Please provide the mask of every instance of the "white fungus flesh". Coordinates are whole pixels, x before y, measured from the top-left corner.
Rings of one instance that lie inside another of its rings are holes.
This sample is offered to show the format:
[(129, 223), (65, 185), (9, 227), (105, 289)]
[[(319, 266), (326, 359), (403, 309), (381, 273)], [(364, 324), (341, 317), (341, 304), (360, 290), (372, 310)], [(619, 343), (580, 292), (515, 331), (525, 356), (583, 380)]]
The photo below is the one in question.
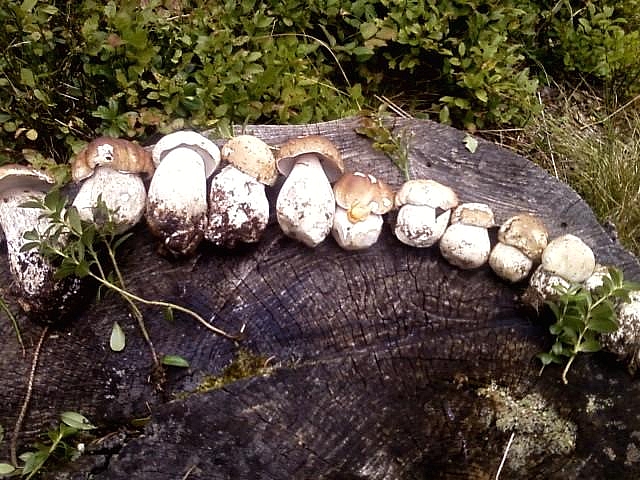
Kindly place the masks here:
[(97, 167), (93, 175), (84, 181), (73, 202), (73, 206), (77, 208), (81, 219), (90, 222), (95, 222), (99, 224), (103, 220), (94, 218), (94, 211), (97, 206), (99, 195), (108, 209), (114, 212), (113, 220), (116, 224), (116, 233), (123, 233), (138, 223), (144, 214), (146, 203), (146, 190), (142, 179), (136, 174), (119, 172), (107, 167)]
[(162, 239), (164, 245), (169, 252), (180, 255), (187, 255), (193, 252), (203, 237), (206, 225), (207, 207), (207, 199), (205, 169), (202, 157), (195, 151), (190, 148), (180, 147), (168, 152), (157, 168), (148, 191), (146, 218), (150, 229), (154, 234)]
[(269, 203), (265, 191), (265, 186), (253, 177), (229, 165), (221, 170), (213, 179), (209, 191), (209, 204), (208, 223), (205, 234), (206, 239), (218, 245), (233, 246), (238, 241), (248, 243), (257, 242), (267, 225), (269, 217)]
[(394, 231), (397, 238), (403, 243), (410, 246), (420, 248), (426, 248), (435, 244), (441, 237), (444, 233), (448, 225), (451, 211), (447, 210), (436, 217), (436, 209), (425, 205), (419, 205), (405, 204), (400, 209), (397, 216)]
[(355, 250), (366, 249), (376, 243), (381, 232), (383, 222), (382, 215), (370, 214), (365, 218), (354, 223), (350, 220), (348, 211), (337, 205), (333, 225), (331, 232), (333, 237), (340, 246), (346, 250)]
[(332, 228), (335, 211), (335, 200), (332, 188), (325, 174), (318, 157), (312, 154), (298, 156), (295, 165), (281, 188), (276, 202), (277, 218), (284, 233), (310, 247), (315, 247), (326, 238)]

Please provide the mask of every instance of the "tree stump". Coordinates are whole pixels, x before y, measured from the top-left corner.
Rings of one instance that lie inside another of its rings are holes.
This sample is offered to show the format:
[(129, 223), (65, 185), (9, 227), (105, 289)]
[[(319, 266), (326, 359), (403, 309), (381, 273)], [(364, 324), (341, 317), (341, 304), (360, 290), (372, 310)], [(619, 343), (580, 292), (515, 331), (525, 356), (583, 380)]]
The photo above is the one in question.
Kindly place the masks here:
[[(536, 354), (550, 347), (549, 312), (538, 315), (521, 305), (522, 285), (508, 285), (486, 268), (464, 272), (444, 262), (436, 248), (413, 249), (394, 239), (388, 217), (378, 244), (367, 250), (347, 253), (330, 238), (313, 250), (281, 235), (274, 215), (260, 243), (228, 250), (202, 243), (193, 259), (169, 260), (156, 254), (155, 242), (141, 224), (121, 251), (120, 263), (130, 289), (147, 298), (169, 300), (191, 308), (231, 333), (245, 325), (246, 340), (236, 343), (217, 336), (180, 313), (169, 323), (158, 310), (143, 308), (148, 329), (159, 353), (179, 355), (191, 362), (188, 370), (170, 367), (163, 392), (150, 383), (151, 356), (124, 302), (111, 295), (96, 303), (90, 293), (80, 314), (52, 331), (44, 344), (28, 415), (20, 440), (20, 452), (53, 424), (64, 410), (80, 411), (100, 427), (99, 436), (76, 462), (48, 467), (49, 478), (93, 479), (359, 479), (494, 478), (511, 439), (502, 471), (503, 478), (638, 478), (640, 474), (640, 385), (610, 353), (579, 355), (569, 375), (569, 385), (562, 385), (559, 366), (550, 366), (539, 377)], [(541, 216), (553, 237), (566, 233), (578, 235), (594, 250), (599, 263), (619, 266), (629, 278), (640, 279), (639, 262), (610, 238), (575, 192), (522, 157), (481, 139), (475, 154), (464, 148), (464, 132), (427, 121), (396, 119), (390, 127), (410, 140), (411, 178), (432, 178), (457, 190), (462, 201), (486, 202), (493, 208), (498, 223), (521, 211)], [(356, 117), (327, 123), (297, 126), (248, 126), (243, 130), (276, 146), (295, 135), (326, 134), (342, 151), (347, 169), (370, 172), (397, 188), (404, 181), (398, 169), (365, 138), (354, 133), (362, 120)], [(9, 436), (24, 396), (32, 350), (43, 326), (18, 316), (28, 353), (24, 357), (9, 321), (0, 320), (2, 391), (0, 422)], [(258, 366), (239, 379), (215, 383), (239, 357), (252, 359)], [(113, 353), (107, 344), (114, 320), (125, 329), (128, 344), (123, 353)], [(1, 262), (0, 281), (7, 288), (11, 282), (6, 262)], [(150, 417), (142, 433), (132, 426), (132, 420)], [(9, 457), (6, 437), (0, 459)], [(280, 184), (270, 190), (272, 207)]]

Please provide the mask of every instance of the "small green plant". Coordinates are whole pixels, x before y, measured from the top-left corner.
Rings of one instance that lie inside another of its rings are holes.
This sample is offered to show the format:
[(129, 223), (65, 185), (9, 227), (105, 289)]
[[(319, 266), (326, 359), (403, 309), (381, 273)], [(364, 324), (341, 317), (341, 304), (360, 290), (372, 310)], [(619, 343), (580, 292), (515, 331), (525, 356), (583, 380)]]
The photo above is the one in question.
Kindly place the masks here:
[(16, 319), (14, 315), (8, 305), (3, 298), (0, 297), (0, 311), (4, 312), (4, 314), (8, 317), (11, 322), (18, 341), (20, 344), (24, 355), (25, 349), (20, 330)]
[[(96, 429), (86, 417), (76, 412), (69, 411), (60, 414), (60, 423), (54, 428), (47, 432), (48, 441), (35, 443), (34, 450), (24, 452), (17, 458), (24, 463), (20, 465), (0, 462), (0, 477), (20, 475), (28, 480), (34, 477), (42, 468), (49, 459), (54, 457), (65, 460), (72, 460), (78, 454), (78, 450), (66, 442), (80, 432)], [(0, 444), (3, 437), (3, 431), (0, 426)]]
[[(80, 278), (89, 277), (98, 282), (100, 288), (116, 293), (126, 302), (151, 350), (155, 367), (160, 371), (161, 362), (156, 353), (145, 326), (142, 313), (139, 308), (138, 303), (162, 308), (167, 318), (173, 318), (173, 311), (181, 312), (193, 318), (210, 330), (219, 335), (234, 340), (239, 338), (212, 325), (194, 311), (182, 306), (169, 302), (145, 299), (128, 290), (116, 257), (116, 250), (129, 238), (130, 234), (120, 236), (116, 235), (116, 225), (113, 220), (115, 212), (109, 210), (100, 198), (94, 213), (95, 223), (82, 220), (76, 208), (69, 205), (67, 199), (54, 189), (42, 199), (35, 199), (22, 205), (27, 208), (37, 208), (42, 210), (42, 217), (49, 219), (50, 225), (43, 233), (33, 230), (25, 233), (25, 239), (29, 241), (21, 249), (25, 250), (36, 249), (57, 266), (55, 275), (58, 279), (74, 275)], [(124, 343), (123, 334), (118, 334), (115, 343), (119, 345)], [(103, 250), (110, 262), (105, 267), (101, 256)]]
[(619, 327), (615, 310), (616, 302), (630, 302), (629, 293), (640, 288), (640, 284), (624, 280), (622, 271), (611, 266), (606, 275), (602, 275), (602, 285), (592, 290), (587, 289), (583, 284), (572, 284), (567, 288), (561, 287), (557, 288), (559, 294), (557, 298), (546, 302), (554, 314), (556, 321), (549, 329), (551, 333), (555, 337), (555, 341), (550, 351), (537, 354), (543, 365), (540, 370), (540, 375), (545, 367), (551, 363), (561, 364), (566, 361), (562, 376), (563, 383), (568, 384), (567, 374), (577, 355), (582, 352), (587, 353), (599, 351), (601, 346), (598, 336), (602, 333), (614, 332)]

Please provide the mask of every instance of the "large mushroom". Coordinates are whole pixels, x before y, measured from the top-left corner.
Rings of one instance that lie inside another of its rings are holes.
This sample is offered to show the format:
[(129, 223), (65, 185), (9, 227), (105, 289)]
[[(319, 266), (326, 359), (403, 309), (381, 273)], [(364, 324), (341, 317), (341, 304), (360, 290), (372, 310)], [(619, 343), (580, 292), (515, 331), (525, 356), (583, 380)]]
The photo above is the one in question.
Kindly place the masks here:
[(313, 135), (291, 139), (281, 146), (277, 155), (277, 169), (284, 175), (288, 177), (281, 188), (276, 203), (277, 219), (284, 233), (310, 247), (314, 247), (324, 240), (331, 230), (335, 212), (335, 200), (331, 184), (339, 178), (344, 170), (343, 162), (340, 153), (333, 143), (325, 137)]
[(405, 182), (395, 196), (395, 203), (399, 210), (394, 231), (397, 238), (402, 242), (413, 247), (424, 248), (434, 245), (444, 233), (449, 223), (452, 209), (458, 205), (459, 201), (457, 195), (452, 189), (433, 180), (427, 179), (417, 179)]
[(520, 214), (510, 218), (502, 224), (498, 232), (498, 242), (492, 250), (489, 259), (489, 265), (498, 276), (511, 282), (519, 282), (528, 276), (534, 264), (540, 261), (542, 253), (548, 242), (548, 232), (543, 222), (536, 216), (529, 214)]
[(34, 248), (22, 252), (22, 247), (28, 242), (24, 237), (24, 233), (36, 229), (40, 234), (44, 234), (50, 224), (39, 209), (22, 207), (23, 204), (34, 199), (42, 200), (54, 183), (54, 179), (42, 172), (22, 165), (5, 165), (0, 168), (0, 223), (6, 242), (10, 270), (15, 280), (18, 301), (25, 312), (43, 319), (54, 319), (56, 310), (60, 316), (70, 304), (71, 295), (78, 287), (78, 283), (75, 279), (59, 281), (54, 278), (55, 267)]
[(138, 145), (126, 140), (102, 137), (91, 142), (72, 159), (72, 177), (76, 182), (85, 179), (73, 202), (82, 220), (100, 223), (102, 219), (93, 218), (99, 196), (108, 209), (114, 212), (112, 220), (116, 225), (116, 233), (122, 233), (137, 224), (143, 216), (146, 206), (146, 190), (139, 173), (151, 175), (155, 169), (150, 153)]
[(451, 219), (451, 224), (446, 230), (440, 239), (439, 247), (443, 257), (453, 265), (463, 269), (470, 269), (477, 268), (485, 264), (489, 257), (491, 247), (488, 229), (494, 225), (494, 214), (488, 205), (480, 203), (463, 203), (454, 210)]
[(233, 246), (238, 241), (249, 243), (257, 242), (267, 225), (269, 217), (269, 204), (265, 191), (265, 185), (273, 186), (278, 176), (274, 156), (269, 146), (257, 137), (249, 135), (239, 135), (229, 140), (221, 149), (222, 160), (229, 162), (212, 180), (209, 191), (208, 223), (205, 234), (206, 239), (218, 245)]
[(212, 141), (194, 131), (178, 131), (164, 137), (153, 147), (152, 156), (157, 168), (149, 187), (146, 210), (146, 219), (151, 232), (162, 240), (162, 248), (174, 255), (189, 255), (195, 250), (204, 236), (207, 219), (207, 200), (206, 181), (220, 163), (220, 151)]
[(357, 172), (344, 174), (334, 185), (334, 193), (337, 206), (331, 232), (337, 243), (343, 248), (349, 250), (355, 250), (368, 248), (376, 242), (380, 234), (383, 222), (382, 215), (390, 211), (394, 204), (393, 199), (394, 195), (392, 190), (383, 182), (372, 175)]

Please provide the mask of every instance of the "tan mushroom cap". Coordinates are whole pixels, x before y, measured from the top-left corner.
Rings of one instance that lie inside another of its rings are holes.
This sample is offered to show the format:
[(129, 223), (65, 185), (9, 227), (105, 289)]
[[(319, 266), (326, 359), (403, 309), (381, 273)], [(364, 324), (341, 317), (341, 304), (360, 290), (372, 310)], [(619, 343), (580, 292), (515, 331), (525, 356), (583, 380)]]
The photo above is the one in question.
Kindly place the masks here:
[(451, 224), (461, 223), (463, 224), (486, 228), (494, 227), (494, 213), (488, 205), (481, 203), (463, 203), (454, 209), (451, 218)]
[(335, 184), (333, 188), (337, 204), (347, 211), (347, 216), (352, 223), (365, 220), (370, 213), (378, 215), (382, 215), (390, 211), (394, 204), (393, 202), (394, 194), (389, 186), (372, 175), (362, 173), (362, 172), (345, 173)]
[(432, 208), (440, 208), (444, 210), (448, 210), (456, 207), (459, 203), (458, 197), (454, 190), (434, 180), (428, 179), (416, 179), (405, 182), (395, 196), (395, 204), (398, 207), (408, 204), (419, 206), (428, 206)]
[(276, 182), (278, 175), (275, 158), (268, 144), (256, 137), (251, 135), (240, 135), (230, 139), (221, 149), (221, 153), (222, 159), (244, 173), (251, 176), (261, 183), (272, 186)]
[(285, 176), (289, 175), (295, 164), (297, 157), (310, 154), (318, 156), (328, 179), (332, 183), (339, 179), (344, 171), (344, 166), (341, 154), (335, 145), (327, 137), (316, 135), (310, 135), (294, 138), (289, 140), (279, 147), (276, 157), (276, 163), (278, 171)]
[(499, 229), (498, 236), (498, 241), (517, 248), (533, 261), (540, 261), (543, 251), (548, 243), (548, 232), (545, 225), (541, 219), (531, 214), (523, 213), (514, 216), (506, 220)]
[(150, 153), (139, 145), (124, 139), (105, 137), (100, 137), (93, 140), (72, 159), (71, 164), (73, 181), (78, 182), (92, 175), (96, 166), (107, 166), (115, 170), (126, 173), (145, 173), (150, 176), (154, 173), (155, 167)]
[(46, 191), (55, 183), (55, 179), (43, 171), (35, 169), (31, 167), (18, 164), (7, 164), (0, 167), (0, 198), (6, 192), (10, 190), (27, 190)]

